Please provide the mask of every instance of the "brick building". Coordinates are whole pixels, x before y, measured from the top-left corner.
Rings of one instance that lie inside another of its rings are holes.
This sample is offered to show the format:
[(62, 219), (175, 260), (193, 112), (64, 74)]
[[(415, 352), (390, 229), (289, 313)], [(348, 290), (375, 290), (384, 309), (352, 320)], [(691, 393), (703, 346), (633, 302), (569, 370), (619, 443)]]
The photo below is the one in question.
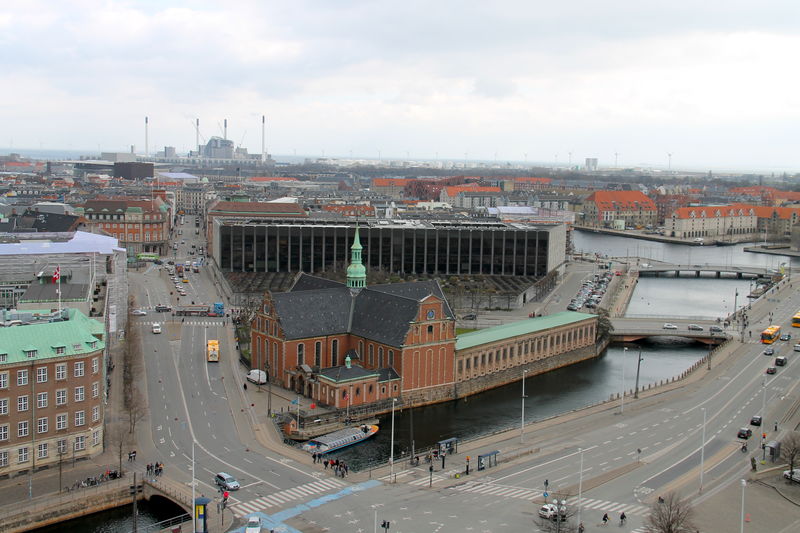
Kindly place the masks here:
[(59, 312), (29, 312), (1, 311), (0, 317), (9, 327), (0, 328), (0, 476), (57, 465), (60, 460), (74, 460), (95, 455), (103, 451), (103, 399), (105, 392), (103, 324), (73, 309), (65, 309)]
[(433, 403), (450, 397), (453, 380), (455, 341), (455, 317), (436, 281), (399, 283), (366, 287), (365, 267), (361, 263), (361, 245), (356, 231), (346, 285), (301, 273), (289, 293), (265, 294), (261, 311), (254, 321), (252, 331), (253, 368), (269, 370), (272, 381), (324, 404), (339, 408), (369, 404), (402, 396), (415, 404)]
[(671, 216), (666, 219), (664, 227), (666, 236), (685, 238), (729, 237), (754, 235), (757, 230), (758, 219), (753, 207), (739, 206), (699, 206), (695, 207), (684, 207), (676, 209)]
[(76, 208), (76, 212), (86, 218), (86, 225), (118, 239), (121, 246), (126, 248), (129, 256), (144, 252), (166, 254), (173, 213), (171, 213), (169, 205), (160, 196), (149, 199), (135, 199), (125, 198), (93, 199)]
[(657, 209), (655, 203), (641, 191), (617, 191), (605, 190), (603, 191), (595, 191), (584, 200), (582, 208), (584, 216), (579, 218), (578, 221), (589, 226), (624, 228), (641, 226), (656, 225), (657, 221)]

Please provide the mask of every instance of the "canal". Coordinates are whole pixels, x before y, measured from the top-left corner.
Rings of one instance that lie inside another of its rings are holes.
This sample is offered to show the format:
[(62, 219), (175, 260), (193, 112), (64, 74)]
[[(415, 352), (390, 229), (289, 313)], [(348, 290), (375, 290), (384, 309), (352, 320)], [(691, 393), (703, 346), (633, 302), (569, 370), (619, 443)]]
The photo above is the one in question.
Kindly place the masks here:
[[(77, 519), (55, 524), (44, 528), (36, 529), (31, 533), (60, 533), (64, 532), (77, 533), (112, 533), (133, 531), (132, 506), (129, 505), (94, 514)], [(137, 505), (138, 510), (137, 531), (142, 532), (155, 531), (149, 527), (161, 522), (185, 513), (179, 506), (170, 504), (163, 506), (155, 506), (146, 501), (140, 501)], [(192, 523), (188, 523), (190, 532)]]

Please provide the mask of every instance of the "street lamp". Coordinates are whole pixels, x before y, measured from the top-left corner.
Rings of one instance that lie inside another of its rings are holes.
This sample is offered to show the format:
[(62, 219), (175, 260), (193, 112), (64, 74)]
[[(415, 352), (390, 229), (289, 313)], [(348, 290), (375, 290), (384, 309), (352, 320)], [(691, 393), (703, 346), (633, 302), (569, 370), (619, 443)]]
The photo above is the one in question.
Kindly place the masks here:
[(640, 365), (643, 360), (642, 356), (641, 355), (641, 347), (638, 355), (637, 368), (634, 398), (638, 400), (638, 389), (639, 383), (640, 369)]
[(626, 352), (627, 354), (628, 347), (623, 347), (622, 368), (622, 374), (621, 393), (620, 397), (621, 401), (620, 410), (620, 414), (623, 414), (624, 410), (625, 383), (625, 369), (624, 365)]
[(394, 452), (394, 429), (395, 409), (395, 405), (398, 398), (393, 398), (392, 404), (391, 419), (391, 432), (390, 455), (389, 461), (390, 465), (390, 480), (393, 480), (394, 476), (394, 471), (393, 467), (394, 461), (393, 462)]
[(740, 533), (744, 533), (744, 515), (745, 517), (744, 508), (745, 492), (746, 482), (745, 478), (740, 480), (742, 489), (741, 506), (740, 530)]
[(582, 488), (583, 454), (583, 449), (579, 447), (580, 455), (580, 460), (579, 481), (579, 485), (578, 492), (579, 490), (578, 499), (578, 523), (581, 523), (582, 499)]
[(522, 376), (522, 385), (521, 408), (521, 443), (524, 442), (524, 432), (525, 420), (524, 416), (525, 410), (525, 405), (524, 401), (526, 397), (525, 392), (525, 377), (528, 370), (524, 368)]
[(702, 492), (703, 488), (704, 464), (705, 433), (706, 427), (706, 408), (701, 408), (703, 413), (702, 437), (701, 446), (701, 454), (700, 477), (700, 481), (699, 492)]

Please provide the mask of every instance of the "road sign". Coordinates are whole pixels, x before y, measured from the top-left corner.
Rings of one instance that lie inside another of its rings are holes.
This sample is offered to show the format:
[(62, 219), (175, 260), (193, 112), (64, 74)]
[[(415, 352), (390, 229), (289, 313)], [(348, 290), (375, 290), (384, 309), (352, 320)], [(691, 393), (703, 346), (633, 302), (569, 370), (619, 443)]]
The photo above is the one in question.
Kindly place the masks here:
[(548, 497), (548, 493), (546, 492), (544, 492), (543, 495), (544, 498), (547, 498)]

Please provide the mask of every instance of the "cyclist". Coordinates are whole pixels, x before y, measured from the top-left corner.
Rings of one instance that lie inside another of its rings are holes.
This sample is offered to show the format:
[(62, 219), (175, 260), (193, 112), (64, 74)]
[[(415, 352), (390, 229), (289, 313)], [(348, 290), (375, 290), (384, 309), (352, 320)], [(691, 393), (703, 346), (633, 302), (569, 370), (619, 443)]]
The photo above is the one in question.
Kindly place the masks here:
[(578, 527), (578, 533), (584, 533), (585, 529), (583, 522), (581, 522)]
[(602, 521), (605, 526), (608, 523), (609, 519), (608, 515), (609, 514), (605, 513), (602, 518)]
[(622, 512), (620, 516), (620, 523), (621, 525), (625, 524), (627, 518), (624, 512)]

